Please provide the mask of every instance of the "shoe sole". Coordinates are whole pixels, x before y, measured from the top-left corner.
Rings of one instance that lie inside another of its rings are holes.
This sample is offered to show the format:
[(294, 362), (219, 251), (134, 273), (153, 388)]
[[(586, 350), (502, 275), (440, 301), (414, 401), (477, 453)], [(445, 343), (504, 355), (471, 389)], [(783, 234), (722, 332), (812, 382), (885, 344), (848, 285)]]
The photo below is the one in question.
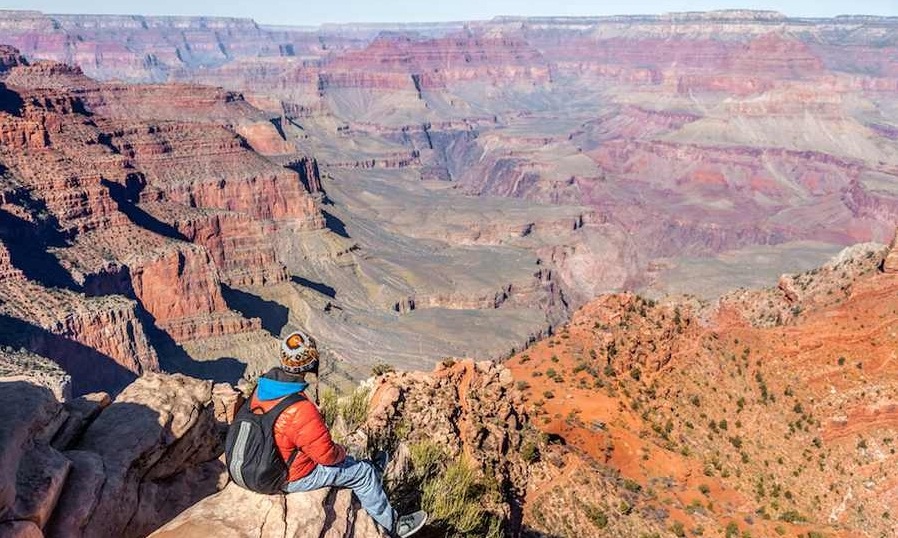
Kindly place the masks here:
[(429, 516), (423, 520), (419, 525), (411, 530), (405, 534), (397, 534), (401, 538), (406, 538), (415, 534), (421, 530), (426, 524), (429, 518)]

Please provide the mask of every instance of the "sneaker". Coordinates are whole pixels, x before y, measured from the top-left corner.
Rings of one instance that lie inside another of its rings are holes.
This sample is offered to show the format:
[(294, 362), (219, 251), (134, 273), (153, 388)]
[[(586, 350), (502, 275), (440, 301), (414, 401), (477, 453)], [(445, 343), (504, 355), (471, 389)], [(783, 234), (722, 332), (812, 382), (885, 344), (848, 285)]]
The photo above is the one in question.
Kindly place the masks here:
[(414, 534), (423, 528), (427, 521), (428, 517), (427, 513), (423, 511), (419, 511), (399, 517), (395, 525), (393, 535), (397, 538), (405, 538)]

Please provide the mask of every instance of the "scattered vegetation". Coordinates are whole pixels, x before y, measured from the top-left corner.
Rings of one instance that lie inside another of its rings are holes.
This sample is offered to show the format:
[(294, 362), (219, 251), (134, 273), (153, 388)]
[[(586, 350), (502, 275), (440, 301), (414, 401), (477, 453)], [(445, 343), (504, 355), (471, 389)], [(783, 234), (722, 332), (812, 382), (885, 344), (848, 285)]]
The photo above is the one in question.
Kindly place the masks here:
[(608, 517), (604, 511), (597, 506), (586, 504), (584, 507), (584, 511), (588, 519), (599, 529), (603, 529), (607, 527), (608, 523)]
[(372, 376), (379, 376), (395, 372), (395, 368), (389, 364), (380, 362), (373, 365), (371, 369)]
[(320, 394), (319, 404), (322, 414), (328, 427), (332, 428), (338, 417), (344, 421), (347, 434), (357, 430), (364, 422), (367, 416), (368, 411), (369, 389), (358, 388), (348, 395), (341, 398), (334, 389), (327, 388)]
[(441, 528), (447, 536), (463, 538), (499, 538), (503, 533), (501, 517), (489, 510), (489, 506), (497, 505), (501, 498), (498, 485), (485, 479), (474, 469), (461, 459), (450, 460), (441, 446), (429, 441), (424, 441), (411, 445), (410, 453), (414, 475), (420, 484), (422, 508), (429, 512), (433, 526)]

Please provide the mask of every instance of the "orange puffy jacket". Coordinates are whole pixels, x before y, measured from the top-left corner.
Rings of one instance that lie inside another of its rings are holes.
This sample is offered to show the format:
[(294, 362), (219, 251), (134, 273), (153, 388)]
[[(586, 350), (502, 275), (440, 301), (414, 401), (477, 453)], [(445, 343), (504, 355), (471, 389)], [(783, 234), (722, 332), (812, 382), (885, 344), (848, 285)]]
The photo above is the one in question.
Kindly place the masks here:
[[(345, 449), (333, 441), (321, 414), (315, 404), (307, 399), (303, 399), (287, 408), (277, 419), (274, 426), (275, 442), (283, 459), (288, 462), (290, 457), (296, 450), (296, 456), (289, 470), (288, 481), (295, 481), (309, 474), (318, 464), (329, 466), (341, 463), (346, 457)], [(281, 400), (259, 400), (254, 393), (251, 402), (251, 408), (256, 413), (267, 412)]]

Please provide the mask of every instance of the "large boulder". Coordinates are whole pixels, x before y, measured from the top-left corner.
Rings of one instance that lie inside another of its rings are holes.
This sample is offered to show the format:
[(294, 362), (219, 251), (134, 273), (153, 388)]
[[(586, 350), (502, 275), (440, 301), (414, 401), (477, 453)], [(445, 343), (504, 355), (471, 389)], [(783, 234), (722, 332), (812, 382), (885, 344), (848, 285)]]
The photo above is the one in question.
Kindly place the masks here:
[(63, 405), (68, 417), (54, 437), (51, 444), (57, 449), (62, 450), (71, 445), (78, 439), (87, 427), (111, 402), (110, 396), (104, 392), (98, 392), (84, 395), (80, 397), (65, 401)]
[[(105, 479), (94, 508), (83, 530), (83, 536), (140, 536), (165, 521), (165, 515), (183, 509), (202, 497), (215, 491), (218, 480), (195, 483), (183, 490), (183, 498), (165, 497), (164, 506), (154, 506), (139, 495), (144, 484), (155, 482), (174, 482), (188, 469), (217, 458), (221, 451), (221, 436), (214, 415), (212, 400), (212, 383), (183, 376), (150, 373), (140, 378), (125, 389), (107, 409), (87, 428), (76, 448), (99, 455), (103, 462)], [(68, 514), (58, 514), (62, 518), (68, 518)]]
[[(226, 403), (215, 402), (211, 383), (179, 375), (148, 374), (128, 386), (111, 405), (106, 394), (91, 395), (61, 404), (49, 390), (28, 382), (0, 382), (0, 407), (5, 410), (0, 426), (0, 535), (71, 537), (114, 536), (120, 537), (145, 536), (197, 501), (222, 489), (226, 470), (218, 458), (222, 451), (224, 424), (216, 419), (216, 409), (227, 409)], [(219, 391), (224, 402), (234, 399), (225, 391)]]
[(86, 526), (95, 507), (105, 480), (104, 467), (102, 458), (93, 452), (83, 451), (68, 451), (63, 454), (72, 464), (70, 472), (64, 489), (57, 503), (56, 509), (48, 525), (44, 530), (45, 535), (57, 537), (76, 537), (81, 535), (81, 530)]
[(39, 530), (45, 525), (55, 507), (70, 467), (69, 461), (50, 445), (50, 440), (66, 419), (66, 413), (49, 389), (21, 381), (0, 383), (0, 407), (3, 411), (3, 418), (0, 422), (0, 521), (11, 535), (27, 536), (35, 527)]
[(354, 501), (351, 491), (346, 489), (325, 489), (307, 493), (296, 493), (288, 495), (260, 495), (245, 490), (231, 483), (222, 491), (197, 503), (150, 536), (154, 538), (206, 538), (210, 536), (237, 538), (378, 538), (386, 536), (379, 527)]

